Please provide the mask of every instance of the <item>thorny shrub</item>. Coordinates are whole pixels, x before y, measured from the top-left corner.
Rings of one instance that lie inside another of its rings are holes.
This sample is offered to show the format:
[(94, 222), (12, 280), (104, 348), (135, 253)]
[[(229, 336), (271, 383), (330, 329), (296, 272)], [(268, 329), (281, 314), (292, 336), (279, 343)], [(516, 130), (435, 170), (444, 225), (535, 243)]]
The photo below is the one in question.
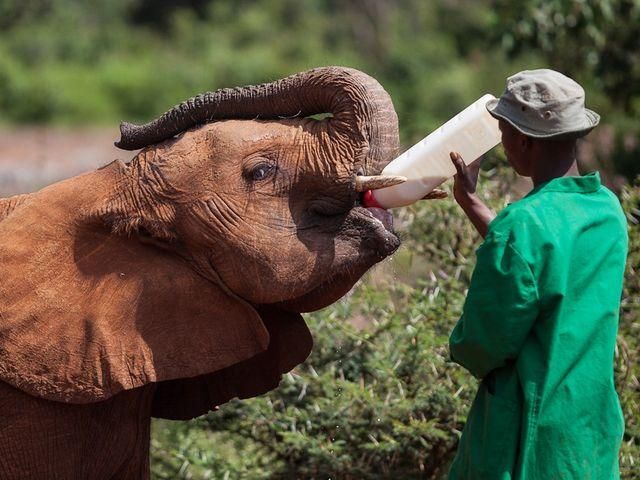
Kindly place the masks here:
[[(447, 337), (461, 310), (480, 238), (452, 200), (425, 202), (402, 210), (397, 216), (405, 244), (395, 257), (370, 273), (347, 298), (306, 318), (315, 339), (315, 348), (307, 361), (285, 377), (278, 389), (257, 399), (230, 402), (218, 411), (189, 423), (155, 422), (153, 442), (153, 470), (156, 478), (292, 479), (443, 479), (450, 464), (476, 387), (473, 377), (448, 360)], [(616, 360), (616, 380), (626, 420), (626, 431), (621, 452), (622, 478), (640, 478), (640, 385), (639, 379), (640, 335), (640, 182), (623, 190), (620, 196), (629, 221), (630, 247)], [(495, 210), (518, 198), (524, 191), (511, 173), (499, 168), (483, 172), (479, 192)]]

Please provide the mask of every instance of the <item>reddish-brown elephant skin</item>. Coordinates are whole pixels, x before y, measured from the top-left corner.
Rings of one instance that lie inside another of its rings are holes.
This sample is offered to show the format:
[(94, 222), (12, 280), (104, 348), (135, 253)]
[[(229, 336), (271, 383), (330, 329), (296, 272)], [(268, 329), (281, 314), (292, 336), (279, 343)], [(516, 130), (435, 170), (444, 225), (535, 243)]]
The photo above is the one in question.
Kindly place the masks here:
[[(358, 206), (356, 186), (377, 173), (398, 152), (397, 118), (389, 96), (374, 79), (356, 70), (325, 66), (268, 84), (223, 90), (194, 97), (144, 126), (122, 125), (122, 148), (143, 148), (128, 164), (117, 160), (95, 171), (54, 184), (36, 192), (0, 200), (0, 479), (148, 479), (150, 418), (187, 419), (202, 415), (233, 398), (251, 398), (277, 387), (282, 375), (307, 359), (313, 341), (300, 313), (322, 308), (342, 297), (370, 267), (395, 251), (399, 243), (386, 215)], [(306, 116), (330, 112), (320, 120)]]
[(80, 405), (49, 401), (29, 395), (0, 381), (0, 466), (1, 478), (22, 479), (90, 479), (94, 478), (139, 479), (149, 478), (149, 450), (151, 411), (155, 384), (121, 393), (103, 402)]

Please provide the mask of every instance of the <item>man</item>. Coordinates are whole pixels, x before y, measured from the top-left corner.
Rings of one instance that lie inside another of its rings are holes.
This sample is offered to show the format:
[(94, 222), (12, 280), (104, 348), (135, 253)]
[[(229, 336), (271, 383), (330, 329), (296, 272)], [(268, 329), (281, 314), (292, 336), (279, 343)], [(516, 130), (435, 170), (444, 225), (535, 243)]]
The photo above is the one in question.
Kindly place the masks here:
[(576, 141), (596, 126), (600, 116), (584, 107), (584, 91), (576, 82), (554, 70), (523, 71), (509, 78), (503, 95), (486, 106), (490, 113), (498, 119), (507, 160), (518, 174), (532, 178), (534, 189), (522, 199), (506, 207), (495, 217), (475, 193), (477, 167), (467, 169), (458, 154), (450, 154), (458, 172), (453, 195), (483, 237), (462, 315), (450, 337), (451, 358), (482, 380), (466, 423), (449, 479), (592, 479), (619, 479), (618, 452), (625, 426), (614, 385), (613, 366), (619, 307), (627, 249), (626, 220), (616, 196), (601, 184), (598, 172), (580, 177), (575, 157)]

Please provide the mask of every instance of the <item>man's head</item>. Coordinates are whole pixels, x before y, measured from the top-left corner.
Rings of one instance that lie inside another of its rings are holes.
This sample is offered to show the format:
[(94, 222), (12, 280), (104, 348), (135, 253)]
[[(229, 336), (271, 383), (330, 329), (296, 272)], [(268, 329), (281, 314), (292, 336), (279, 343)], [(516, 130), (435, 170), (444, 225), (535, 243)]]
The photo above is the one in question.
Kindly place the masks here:
[(577, 138), (544, 139), (531, 137), (521, 132), (505, 120), (499, 118), (499, 128), (502, 134), (501, 140), (505, 154), (509, 163), (519, 175), (527, 177), (533, 177), (537, 167), (549, 160), (557, 161), (557, 157), (573, 158), (577, 142)]
[(589, 133), (599, 123), (600, 115), (584, 107), (585, 94), (582, 87), (572, 79), (556, 71), (548, 69), (539, 69), (520, 72), (508, 78), (505, 91), (500, 98), (487, 103), (487, 108), (490, 114), (499, 120), (503, 146), (509, 162), (518, 173), (525, 176), (533, 176), (539, 162), (543, 162), (545, 158), (572, 157), (577, 139)]

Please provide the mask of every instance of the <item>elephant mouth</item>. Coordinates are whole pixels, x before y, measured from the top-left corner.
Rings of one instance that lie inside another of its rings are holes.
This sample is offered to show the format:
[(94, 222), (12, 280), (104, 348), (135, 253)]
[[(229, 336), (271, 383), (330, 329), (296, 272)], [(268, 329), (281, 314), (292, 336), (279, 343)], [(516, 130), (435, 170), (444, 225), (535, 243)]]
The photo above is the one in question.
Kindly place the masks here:
[(369, 215), (373, 219), (381, 224), (387, 232), (395, 238), (395, 248), (389, 251), (385, 256), (389, 255), (395, 251), (399, 245), (399, 241), (393, 229), (393, 215), (387, 210), (376, 202), (371, 191), (400, 184), (406, 181), (406, 177), (394, 176), (390, 176), (379, 174), (370, 176), (356, 176), (355, 181), (355, 190), (357, 194), (354, 207), (357, 210), (361, 209)]
[(370, 227), (370, 231), (366, 232), (362, 232), (362, 241), (363, 253), (369, 253), (374, 255), (376, 262), (381, 260), (394, 253), (400, 245), (400, 240), (393, 227), (393, 215), (386, 209), (375, 207), (371, 207), (355, 206), (353, 210), (354, 214), (363, 217), (364, 221), (368, 223)]
[(356, 206), (355, 208), (363, 208), (373, 218), (380, 222), (388, 232), (394, 233), (393, 228), (393, 215), (387, 210), (381, 208), (375, 207), (360, 207)]
[(377, 263), (395, 252), (400, 245), (400, 240), (393, 228), (393, 215), (389, 211), (382, 208), (358, 206), (356, 205), (350, 212), (349, 217), (354, 217), (349, 226), (363, 227), (358, 229), (360, 234), (360, 244), (359, 254), (357, 260), (367, 263), (373, 262)]
[(342, 231), (336, 238), (338, 244), (342, 244), (346, 253), (336, 253), (333, 267), (325, 279), (313, 289), (299, 297), (276, 304), (285, 310), (297, 312), (311, 312), (325, 307), (333, 303), (345, 295), (364, 274), (374, 265), (394, 253), (400, 247), (400, 239), (393, 229), (393, 217), (390, 212), (382, 208), (354, 205), (347, 215), (343, 223)]

